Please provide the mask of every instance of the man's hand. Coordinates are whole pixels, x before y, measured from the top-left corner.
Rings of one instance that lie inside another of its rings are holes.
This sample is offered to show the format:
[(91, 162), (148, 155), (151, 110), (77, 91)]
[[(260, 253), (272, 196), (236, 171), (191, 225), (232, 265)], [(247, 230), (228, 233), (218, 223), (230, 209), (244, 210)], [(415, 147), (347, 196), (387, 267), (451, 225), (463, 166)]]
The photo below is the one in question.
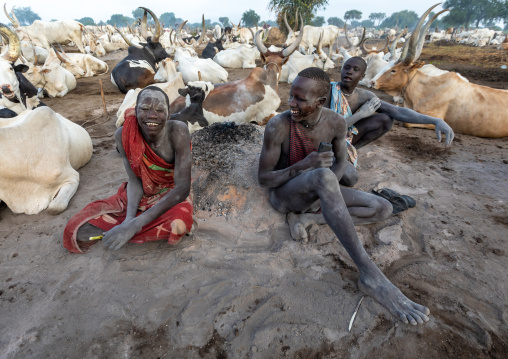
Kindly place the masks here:
[(332, 151), (322, 152), (318, 152), (314, 151), (309, 154), (304, 160), (307, 168), (314, 168), (312, 169), (321, 168), (328, 168), (332, 166), (333, 162), (334, 156)]
[(381, 104), (381, 100), (377, 97), (373, 97), (362, 105), (358, 112), (360, 114), (361, 118), (364, 118), (370, 116), (377, 111)]
[(451, 144), (454, 138), (454, 133), (452, 129), (445, 121), (440, 119), (435, 125), (435, 129), (438, 141), (441, 142), (441, 133), (442, 131), (445, 135), (446, 141), (446, 145), (448, 148)]
[(133, 225), (130, 221), (124, 221), (123, 223), (113, 228), (106, 233), (103, 238), (103, 245), (108, 248), (116, 251), (122, 247), (139, 231), (137, 227)]

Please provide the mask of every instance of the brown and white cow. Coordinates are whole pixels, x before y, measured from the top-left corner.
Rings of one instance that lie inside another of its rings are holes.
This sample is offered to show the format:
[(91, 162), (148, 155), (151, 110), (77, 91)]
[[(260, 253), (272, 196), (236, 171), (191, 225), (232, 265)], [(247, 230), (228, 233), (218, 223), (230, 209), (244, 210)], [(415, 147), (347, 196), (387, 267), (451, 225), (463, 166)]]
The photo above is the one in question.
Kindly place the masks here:
[(421, 18), (410, 39), (407, 53), (392, 67), (375, 77), (371, 82), (373, 88), (384, 90), (390, 95), (403, 97), (403, 106), (423, 114), (444, 119), (452, 128), (456, 132), (464, 134), (482, 137), (504, 137), (508, 135), (508, 91), (473, 84), (457, 73), (440, 70), (431, 65), (423, 66), (424, 62), (417, 62), (421, 49), (418, 39), (419, 33), (425, 19), (433, 8), (432, 6)]

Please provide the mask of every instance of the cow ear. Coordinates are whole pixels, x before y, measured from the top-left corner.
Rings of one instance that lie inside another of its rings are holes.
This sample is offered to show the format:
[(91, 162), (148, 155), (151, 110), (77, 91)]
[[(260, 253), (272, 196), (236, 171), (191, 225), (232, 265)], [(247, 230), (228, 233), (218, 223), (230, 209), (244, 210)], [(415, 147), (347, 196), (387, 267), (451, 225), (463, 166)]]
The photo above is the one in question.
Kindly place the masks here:
[(260, 56), (263, 63), (267, 62), (266, 61), (266, 59), (262, 52), (260, 52)]
[(41, 72), (45, 74), (52, 72), (51, 71), (51, 69), (47, 68), (45, 70), (44, 68)]
[(425, 64), (425, 62), (415, 62), (417, 63), (413, 63), (411, 67), (411, 70), (418, 69), (424, 66)]
[(174, 62), (176, 67), (177, 66), (179, 65), (179, 61), (176, 61)]
[(288, 57), (285, 57), (282, 61), (282, 62), (281, 66), (287, 63), (289, 59), (289, 55)]
[(28, 71), (29, 67), (29, 66), (22, 64), (18, 64), (20, 65), (17, 65), (13, 67), (15, 72), (19, 72), (24, 73)]

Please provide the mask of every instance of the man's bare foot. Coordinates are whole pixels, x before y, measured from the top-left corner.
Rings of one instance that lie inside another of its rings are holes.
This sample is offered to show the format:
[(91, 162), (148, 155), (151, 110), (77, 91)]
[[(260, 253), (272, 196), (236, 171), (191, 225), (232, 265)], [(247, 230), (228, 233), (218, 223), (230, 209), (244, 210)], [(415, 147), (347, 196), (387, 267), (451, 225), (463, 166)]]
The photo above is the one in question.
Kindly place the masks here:
[(296, 214), (292, 212), (289, 212), (287, 217), (289, 225), (291, 237), (296, 241), (300, 241), (305, 244), (308, 242), (308, 236), (306, 228), (313, 224), (322, 224), (326, 223), (321, 213), (317, 214), (311, 213)]
[(376, 266), (372, 263), (374, 267), (360, 274), (360, 278), (358, 282), (359, 289), (366, 294), (372, 297), (387, 309), (393, 316), (398, 318), (406, 324), (410, 323), (413, 325), (422, 324), (429, 320), (428, 315), (431, 313), (429, 309), (410, 300), (396, 287), (392, 284)]

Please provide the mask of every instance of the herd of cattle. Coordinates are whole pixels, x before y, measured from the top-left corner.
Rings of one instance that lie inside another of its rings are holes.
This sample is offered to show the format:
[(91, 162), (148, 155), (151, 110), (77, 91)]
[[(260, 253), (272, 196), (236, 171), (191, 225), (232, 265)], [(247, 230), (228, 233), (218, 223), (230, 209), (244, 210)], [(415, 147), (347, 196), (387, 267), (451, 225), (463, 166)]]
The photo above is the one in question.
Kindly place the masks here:
[[(175, 30), (165, 30), (154, 13), (146, 8), (137, 28), (91, 27), (72, 20), (49, 22), (35, 21), (31, 26), (21, 26), (12, 10), (10, 14), (4, 6), (5, 13), (13, 27), (0, 24), (3, 46), (0, 62), (0, 141), (9, 154), (0, 156), (0, 198), (16, 213), (36, 214), (47, 208), (54, 214), (65, 210), (79, 183), (78, 169), (90, 160), (92, 153), (92, 141), (86, 130), (53, 111), (40, 100), (43, 96), (62, 97), (76, 87), (76, 79), (109, 72), (108, 64), (98, 58), (109, 52), (125, 49), (129, 52), (111, 71), (111, 82), (126, 96), (117, 113), (117, 127), (122, 126), (124, 110), (135, 106), (136, 96), (142, 88), (154, 84), (166, 92), (171, 102), (171, 111), (177, 118), (187, 123), (191, 132), (215, 122), (257, 123), (263, 125), (275, 115), (281, 101), (277, 91), (279, 82), (292, 82), (300, 70), (312, 66), (331, 70), (352, 56), (364, 56), (368, 66), (362, 85), (385, 91), (402, 105), (431, 116), (443, 118), (456, 132), (483, 137), (508, 137), (508, 107), (498, 105), (507, 103), (508, 91), (489, 88), (473, 84), (459, 74), (442, 70), (418, 61), (424, 42), (445, 38), (479, 46), (497, 43), (503, 50), (508, 44), (506, 38), (496, 32), (479, 30), (468, 32), (429, 32), (432, 23), (445, 9), (425, 22), (434, 6), (423, 15), (411, 34), (407, 31), (354, 29), (350, 31), (332, 25), (320, 27), (304, 25), (302, 17), (295, 14), (296, 24), (291, 28), (284, 13), (288, 36), (282, 47), (265, 45), (274, 33), (281, 32), (276, 28), (248, 28), (233, 24), (229, 27), (206, 30), (203, 16), (201, 33), (194, 37), (184, 31), (185, 21)], [(228, 68), (245, 68), (252, 69), (246, 78), (228, 83)], [(383, 49), (368, 48), (367, 40), (386, 37)], [(65, 53), (60, 44), (75, 45), (81, 53)], [(147, 22), (149, 13), (155, 25), (150, 28)], [(196, 50), (207, 42), (199, 57)], [(260, 60), (264, 67), (256, 67), (256, 60)], [(342, 38), (346, 47), (338, 46)], [(36, 130), (38, 136), (30, 136)]]

